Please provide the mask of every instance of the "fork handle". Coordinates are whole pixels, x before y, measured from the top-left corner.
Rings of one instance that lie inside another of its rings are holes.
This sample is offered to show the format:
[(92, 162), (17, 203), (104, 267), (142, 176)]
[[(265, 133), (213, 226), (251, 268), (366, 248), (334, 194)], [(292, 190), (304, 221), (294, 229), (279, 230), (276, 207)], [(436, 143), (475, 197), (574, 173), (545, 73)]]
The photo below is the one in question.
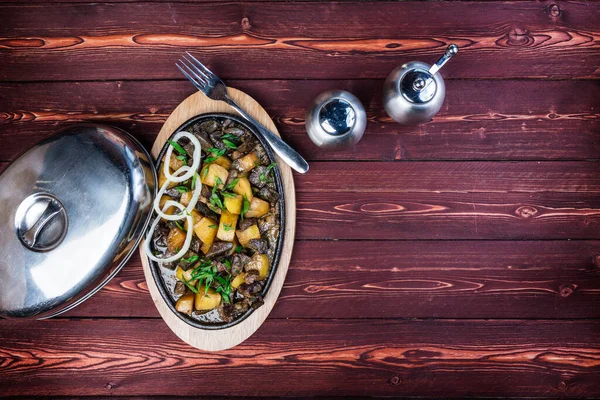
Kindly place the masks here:
[(227, 103), (239, 113), (242, 117), (255, 126), (271, 147), (278, 156), (295, 170), (300, 173), (305, 173), (309, 170), (309, 166), (306, 160), (297, 152), (280, 138), (259, 123), (235, 103), (232, 99), (228, 98)]

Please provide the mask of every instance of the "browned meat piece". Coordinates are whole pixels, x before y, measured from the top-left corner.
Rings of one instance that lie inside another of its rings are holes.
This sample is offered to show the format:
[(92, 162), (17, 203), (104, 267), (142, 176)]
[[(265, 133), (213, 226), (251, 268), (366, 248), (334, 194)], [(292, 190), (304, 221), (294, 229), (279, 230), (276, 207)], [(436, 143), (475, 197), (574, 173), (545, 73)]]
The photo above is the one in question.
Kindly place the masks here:
[(230, 127), (228, 128), (223, 130), (224, 135), (225, 134), (229, 134), (234, 135), (241, 139), (245, 134), (245, 132), (243, 129), (236, 127)]
[(257, 224), (257, 220), (254, 218), (247, 218), (242, 221), (239, 222), (239, 229), (241, 230), (245, 230), (251, 226)]
[(270, 189), (266, 187), (264, 187), (258, 191), (257, 196), (258, 197), (271, 203), (278, 201), (280, 196), (277, 192)]
[(208, 199), (210, 198), (212, 194), (211, 189), (210, 187), (206, 185), (202, 185), (201, 192), (201, 196), (202, 196)]
[(175, 286), (174, 290), (174, 294), (178, 296), (184, 295), (187, 289), (183, 282), (179, 281), (178, 281)]
[(259, 219), (258, 220), (258, 225), (260, 233), (263, 234), (273, 227), (277, 225), (277, 221), (274, 215), (273, 214), (269, 214)]
[(219, 241), (215, 241), (210, 248), (205, 258), (212, 259), (224, 256), (228, 254), (233, 248), (233, 243), (229, 242)]
[(238, 302), (234, 304), (234, 309), (237, 315), (241, 315), (245, 313), (249, 308), (249, 305), (247, 300), (245, 299), (243, 300)]
[(222, 125), (222, 129), (224, 130), (233, 125), (233, 121), (229, 119), (225, 119)]
[(228, 185), (230, 184), (236, 179), (240, 176), (238, 171), (234, 169), (230, 169), (229, 172), (228, 179), (227, 177), (226, 185)]
[(238, 292), (244, 296), (244, 297), (249, 298), (253, 297), (257, 294), (261, 292), (262, 288), (262, 284), (259, 282), (255, 282), (251, 284), (242, 283), (238, 288)]
[(179, 192), (176, 188), (177, 187), (172, 187), (174, 188), (167, 189), (164, 193), (172, 198), (176, 200), (179, 200), (181, 197), (182, 193)]
[(248, 241), (247, 248), (248, 248), (253, 251), (253, 252), (262, 254), (266, 253), (268, 249), (268, 245), (266, 240), (262, 239), (252, 239)]
[(245, 283), (249, 285), (253, 283), (257, 280), (258, 276), (258, 271), (254, 270), (252, 270), (247, 273), (244, 278)]
[[(199, 141), (201, 145), (203, 152), (206, 152), (206, 149), (212, 147), (212, 143), (210, 140), (206, 131), (202, 129), (202, 125), (206, 124), (206, 122), (201, 125), (196, 123), (192, 128), (192, 132)], [(184, 147), (188, 153), (188, 154), (193, 155), (193, 149), (191, 153), (187, 147)], [(193, 148), (194, 145), (190, 145), (190, 148)]]
[(244, 266), (250, 261), (250, 257), (246, 255), (242, 254), (235, 254), (232, 256), (231, 263), (232, 267), (231, 274), (234, 276), (236, 276), (243, 271)]
[(169, 232), (169, 229), (167, 225), (162, 222), (160, 222), (156, 230), (154, 231), (153, 236), (154, 245), (156, 249), (162, 249), (166, 248), (167, 245), (166, 240), (168, 236)]
[(210, 209), (207, 205), (201, 202), (198, 202), (195, 207), (198, 212), (203, 215), (207, 217), (212, 218), (216, 220), (219, 218), (219, 215), (215, 212)]
[(259, 188), (263, 188), (267, 183), (270, 178), (267, 177), (268, 172), (267, 167), (263, 166), (258, 166), (253, 169), (248, 178), (251, 184)]
[(216, 268), (218, 273), (220, 273), (228, 270), (229, 269), (226, 264), (218, 261), (214, 261), (213, 264)]
[(264, 305), (264, 300), (262, 295), (261, 294), (257, 294), (254, 298), (250, 300), (250, 307), (254, 309), (257, 309), (263, 305)]
[(201, 130), (207, 133), (211, 133), (219, 129), (220, 125), (217, 121), (213, 120), (209, 120), (201, 124), (200, 127)]
[(221, 303), (217, 309), (217, 311), (221, 319), (225, 322), (230, 322), (234, 320), (235, 318), (235, 312), (234, 305), (230, 303), (221, 302)]
[(201, 247), (201, 243), (199, 239), (194, 236), (193, 235), (190, 246), (190, 250), (195, 253), (199, 253)]
[(219, 149), (228, 149), (221, 139), (222, 135), (220, 132), (216, 131), (209, 134), (209, 137), (213, 145), (212, 147)]
[[(176, 268), (177, 264), (177, 262), (176, 261), (172, 262), (160, 263), (160, 265), (171, 270), (173, 270)], [(172, 256), (177, 254), (167, 250), (162, 257), (165, 258), (171, 257)]]
[(239, 154), (235, 154), (237, 155), (236, 159), (241, 157), (245, 155), (251, 151), (256, 147), (257, 143), (257, 141), (251, 138), (246, 138), (246, 139), (243, 143), (238, 146), (236, 150)]
[(180, 259), (178, 260), (178, 264), (183, 270), (187, 270), (197, 263), (200, 258), (197, 253), (190, 250)]
[(259, 158), (261, 166), (262, 165), (268, 165), (270, 164), (270, 160), (264, 149), (261, 145), (257, 144), (254, 149), (256, 152)]

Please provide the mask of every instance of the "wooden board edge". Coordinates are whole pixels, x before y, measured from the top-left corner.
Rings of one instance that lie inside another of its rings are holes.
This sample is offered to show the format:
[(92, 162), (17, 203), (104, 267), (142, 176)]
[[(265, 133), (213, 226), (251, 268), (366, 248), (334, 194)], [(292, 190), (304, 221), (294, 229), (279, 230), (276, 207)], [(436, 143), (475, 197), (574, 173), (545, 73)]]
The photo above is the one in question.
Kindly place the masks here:
[[(163, 299), (154, 281), (147, 258), (143, 250), (143, 241), (140, 247), (140, 253), (145, 278), (152, 299), (163, 320), (176, 335), (185, 342), (201, 350), (214, 351), (224, 350), (235, 346), (241, 343), (249, 337), (260, 327), (272, 310), (284, 284), (291, 259), (295, 234), (296, 210), (295, 190), (291, 168), (276, 156), (283, 184), (285, 203), (285, 226), (283, 242), (279, 263), (269, 289), (264, 299), (264, 305), (255, 311), (243, 321), (229, 328), (221, 330), (205, 330), (194, 328), (183, 321), (171, 311)], [(194, 116), (207, 113), (236, 113), (227, 103), (212, 101), (198, 91), (178, 105), (162, 127), (152, 148), (151, 154), (156, 159), (166, 141), (177, 128)], [(228, 87), (228, 92), (234, 101), (260, 123), (279, 136), (279, 134), (273, 122), (265, 110), (252, 98), (239, 90)]]

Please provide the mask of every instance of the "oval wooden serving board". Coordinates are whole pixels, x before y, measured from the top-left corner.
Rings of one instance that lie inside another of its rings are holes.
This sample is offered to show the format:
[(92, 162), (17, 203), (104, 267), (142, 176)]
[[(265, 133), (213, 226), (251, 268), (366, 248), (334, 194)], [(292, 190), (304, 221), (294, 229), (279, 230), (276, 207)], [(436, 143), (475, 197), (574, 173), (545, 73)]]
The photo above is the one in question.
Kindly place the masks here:
[[(170, 310), (158, 290), (150, 269), (151, 267), (141, 245), (140, 250), (145, 277), (150, 294), (161, 316), (172, 331), (185, 342), (201, 350), (215, 351), (227, 349), (237, 345), (252, 335), (262, 324), (274, 306), (285, 280), (292, 253), (295, 231), (296, 207), (294, 183), (291, 168), (277, 157), (277, 163), (280, 170), (284, 192), (285, 204), (285, 225), (284, 240), (281, 250), (280, 260), (271, 284), (264, 299), (264, 305), (256, 310), (245, 320), (229, 328), (217, 330), (203, 330), (188, 325)], [(180, 103), (168, 118), (160, 131), (151, 151), (152, 156), (156, 159), (167, 140), (178, 127), (191, 118), (201, 114), (212, 113), (228, 113), (236, 115), (235, 111), (228, 105), (222, 102), (216, 102), (208, 98), (204, 94), (197, 92)], [(228, 88), (229, 95), (238, 105), (265, 127), (278, 134), (276, 127), (264, 109), (252, 98), (239, 90)]]

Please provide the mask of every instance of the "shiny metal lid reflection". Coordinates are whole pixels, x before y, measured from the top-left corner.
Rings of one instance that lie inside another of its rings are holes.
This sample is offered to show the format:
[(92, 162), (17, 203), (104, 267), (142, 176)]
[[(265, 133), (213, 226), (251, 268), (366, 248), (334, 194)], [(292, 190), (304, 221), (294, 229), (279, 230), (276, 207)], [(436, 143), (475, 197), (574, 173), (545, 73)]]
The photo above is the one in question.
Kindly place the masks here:
[(67, 128), (35, 146), (9, 165), (0, 178), (0, 315), (7, 317), (24, 317), (47, 318), (71, 309), (89, 297), (107, 283), (122, 266), (136, 246), (144, 232), (151, 215), (156, 182), (156, 176), (149, 154), (135, 139), (119, 129), (102, 125), (82, 124)]

